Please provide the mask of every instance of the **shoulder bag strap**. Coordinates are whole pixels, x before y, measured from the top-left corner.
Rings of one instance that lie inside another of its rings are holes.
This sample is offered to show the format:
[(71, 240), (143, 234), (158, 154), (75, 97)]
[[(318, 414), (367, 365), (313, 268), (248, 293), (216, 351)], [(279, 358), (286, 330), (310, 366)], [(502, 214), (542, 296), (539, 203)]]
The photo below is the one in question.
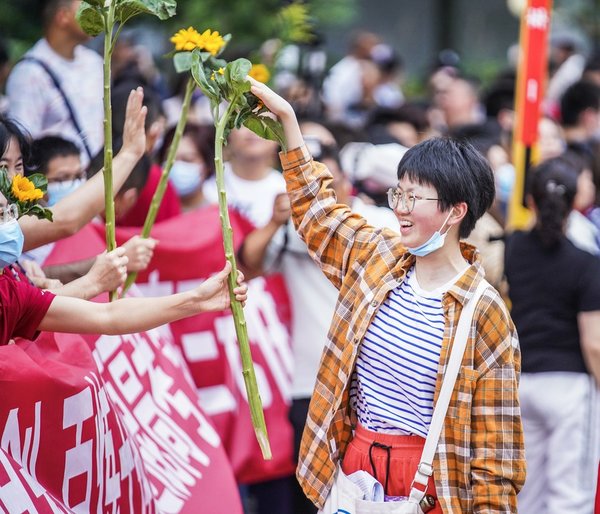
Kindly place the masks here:
[(85, 150), (91, 162), (93, 158), (92, 153), (87, 143), (85, 133), (79, 124), (76, 117), (75, 112), (64, 91), (61, 86), (57, 76), (46, 63), (32, 56), (25, 56), (19, 61), (27, 61), (36, 63), (45, 71), (52, 81), (55, 87), (61, 96), (69, 113), (69, 116), (75, 128), (79, 135)]
[[(454, 338), (451, 352), (444, 376), (439, 396), (436, 403), (429, 430), (423, 450), (421, 460), (415, 475), (411, 489), (410, 498), (418, 503), (422, 500), (425, 494), (429, 477), (433, 474), (433, 461), (451, 397), (462, 361), (472, 323), (474, 312), (480, 298), (490, 284), (482, 278), (471, 298), (462, 310)], [(425, 490), (421, 490), (414, 487), (415, 483), (421, 484)]]

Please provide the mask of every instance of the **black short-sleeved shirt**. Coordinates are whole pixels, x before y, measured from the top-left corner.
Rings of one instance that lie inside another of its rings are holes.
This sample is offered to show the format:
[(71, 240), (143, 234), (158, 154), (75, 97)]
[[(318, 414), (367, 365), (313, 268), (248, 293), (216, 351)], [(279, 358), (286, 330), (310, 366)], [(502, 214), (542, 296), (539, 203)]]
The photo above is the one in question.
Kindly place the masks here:
[(557, 247), (549, 251), (543, 248), (536, 230), (529, 232), (516, 232), (508, 238), (505, 253), (505, 271), (509, 285), (509, 295), (512, 302), (511, 315), (517, 328), (522, 354), (522, 371), (531, 373), (556, 371), (587, 372), (580, 345), (577, 315), (581, 312), (600, 310), (600, 258), (578, 249), (565, 237)]

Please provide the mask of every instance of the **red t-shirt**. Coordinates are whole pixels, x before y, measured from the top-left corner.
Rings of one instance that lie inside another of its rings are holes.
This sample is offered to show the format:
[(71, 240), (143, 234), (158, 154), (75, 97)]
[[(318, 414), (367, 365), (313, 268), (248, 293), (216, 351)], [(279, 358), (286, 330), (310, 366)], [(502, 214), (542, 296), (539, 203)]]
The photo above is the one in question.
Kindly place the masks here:
[[(127, 213), (116, 222), (117, 226), (122, 226), (143, 227), (154, 194), (158, 186), (162, 172), (161, 166), (153, 164), (150, 170), (147, 182), (145, 186), (140, 193), (137, 201)], [(160, 222), (178, 215), (182, 212), (178, 196), (172, 184), (169, 182), (166, 189), (156, 217), (156, 222)]]
[(9, 267), (4, 269), (0, 277), (0, 345), (6, 345), (13, 337), (20, 337), (31, 340), (37, 337), (39, 325), (46, 314), (53, 300), (55, 295), (47, 291), (43, 291), (29, 283)]

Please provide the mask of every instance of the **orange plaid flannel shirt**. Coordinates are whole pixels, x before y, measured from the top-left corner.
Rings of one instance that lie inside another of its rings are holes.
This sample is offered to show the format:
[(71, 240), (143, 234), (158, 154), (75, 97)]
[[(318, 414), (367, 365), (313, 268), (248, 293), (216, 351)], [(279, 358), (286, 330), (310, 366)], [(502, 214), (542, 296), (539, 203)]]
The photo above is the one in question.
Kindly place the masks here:
[[(344, 205), (336, 204), (334, 191), (329, 187), (333, 178), (325, 166), (312, 160), (305, 146), (280, 155), (292, 207), (292, 216), (297, 229), (326, 276), (340, 291), (326, 347), (323, 353), (301, 445), (297, 475), (306, 495), (318, 506), (323, 506), (332, 485), (336, 468), (351, 438), (357, 415), (349, 409), (349, 386), (362, 338), (373, 316), (389, 292), (400, 284), (415, 260), (402, 245), (399, 234), (387, 229), (375, 229)], [(444, 513), (516, 513), (516, 494), (525, 481), (524, 445), (517, 388), (520, 369), (520, 352), (515, 328), (503, 302), (495, 290), (489, 287), (477, 306), (469, 339), (434, 461), (434, 475), (436, 488)], [(443, 297), (445, 327), (434, 402), (438, 396), (453, 337), (463, 304), (470, 298), (483, 274), (474, 248), (462, 243), (463, 254), (473, 265)]]

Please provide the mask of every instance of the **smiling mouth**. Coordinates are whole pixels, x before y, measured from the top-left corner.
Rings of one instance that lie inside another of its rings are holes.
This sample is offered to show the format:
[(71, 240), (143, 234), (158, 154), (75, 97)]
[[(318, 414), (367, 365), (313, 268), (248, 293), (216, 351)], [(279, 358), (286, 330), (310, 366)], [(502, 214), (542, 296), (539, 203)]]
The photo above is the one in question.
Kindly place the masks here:
[(401, 228), (408, 228), (413, 226), (413, 223), (407, 220), (399, 220), (399, 224)]

